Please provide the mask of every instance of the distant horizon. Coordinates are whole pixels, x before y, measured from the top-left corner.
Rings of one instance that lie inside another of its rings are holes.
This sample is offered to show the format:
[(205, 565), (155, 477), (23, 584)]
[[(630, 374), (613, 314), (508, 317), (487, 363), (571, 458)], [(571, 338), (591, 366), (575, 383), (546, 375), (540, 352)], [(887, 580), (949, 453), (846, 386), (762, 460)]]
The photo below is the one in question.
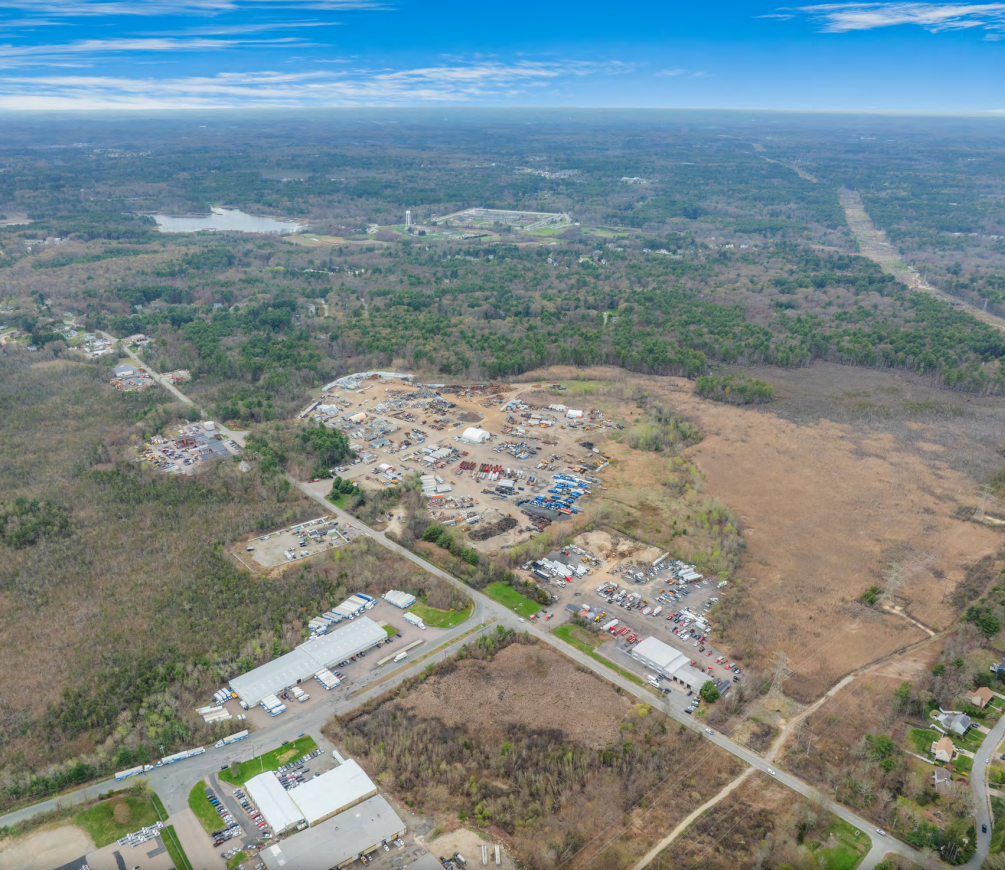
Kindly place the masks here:
[(943, 114), (1005, 112), (1000, 82), (1005, 80), (1005, 3), (908, 2), (875, 0), (784, 7), (775, 0), (751, 0), (700, 6), (647, 3), (622, 11), (588, 9), (569, 0), (510, 6), (506, 15), (455, 0), (429, 5), (410, 0), (0, 0), (0, 110), (170, 110), (269, 107), (379, 108), (460, 107), (695, 109)]
[(525, 106), (461, 105), (353, 105), (321, 105), (311, 106), (258, 104), (254, 106), (242, 106), (131, 108), (126, 107), (77, 109), (31, 108), (0, 108), (0, 115), (33, 115), (45, 114), (65, 116), (82, 115), (151, 115), (230, 112), (248, 114), (281, 111), (293, 114), (300, 113), (337, 111), (347, 113), (356, 111), (419, 112), (434, 113), (443, 111), (462, 112), (537, 112), (558, 111), (581, 112), (738, 112), (796, 115), (858, 115), (888, 117), (939, 117), (993, 119), (1005, 119), (1005, 109), (971, 110), (827, 109), (751, 107), (735, 106), (619, 106), (529, 105)]

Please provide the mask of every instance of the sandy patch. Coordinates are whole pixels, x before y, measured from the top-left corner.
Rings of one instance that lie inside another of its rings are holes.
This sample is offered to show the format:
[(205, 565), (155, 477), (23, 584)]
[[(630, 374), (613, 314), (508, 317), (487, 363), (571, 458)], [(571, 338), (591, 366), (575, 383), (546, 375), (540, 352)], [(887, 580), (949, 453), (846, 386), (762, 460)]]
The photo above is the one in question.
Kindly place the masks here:
[(73, 826), (66, 825), (53, 829), (39, 831), (26, 837), (15, 840), (7, 840), (0, 843), (0, 870), (52, 870), (86, 855), (95, 848), (95, 844), (85, 832)]

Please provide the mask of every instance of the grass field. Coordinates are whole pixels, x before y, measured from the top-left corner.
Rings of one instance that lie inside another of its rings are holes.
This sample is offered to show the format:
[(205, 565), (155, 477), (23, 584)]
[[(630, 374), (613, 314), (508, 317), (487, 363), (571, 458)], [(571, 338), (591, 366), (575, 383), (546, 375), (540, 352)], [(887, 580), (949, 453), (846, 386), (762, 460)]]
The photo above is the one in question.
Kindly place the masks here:
[[(856, 833), (857, 829), (841, 819), (834, 818), (822, 834), (820, 843), (811, 845), (817, 865), (822, 870), (854, 870), (871, 848), (871, 839), (863, 832)], [(812, 846), (819, 846), (815, 850)]]
[(571, 625), (564, 625), (555, 629), (552, 634), (558, 637), (605, 666), (616, 672), (623, 677), (641, 686), (648, 685), (639, 676), (618, 666), (595, 651), (596, 644), (585, 640), (578, 636), (583, 630)]
[(157, 811), (152, 802), (150, 793), (140, 795), (123, 793), (119, 793), (81, 812), (74, 819), (75, 824), (89, 834), (98, 848), (114, 842), (125, 835), (151, 825), (158, 821)]
[(384, 630), (388, 637), (393, 637), (397, 633), (397, 629), (393, 626), (389, 624), (384, 625)]
[(511, 609), (521, 616), (528, 617), (536, 613), (542, 609), (542, 605), (530, 600), (515, 590), (507, 584), (500, 582), (494, 582), (487, 585), (484, 590), (492, 599)]
[(228, 870), (235, 870), (244, 861), (248, 859), (248, 854), (242, 851), (229, 858), (227, 862), (227, 866)]
[(466, 620), (472, 612), (472, 605), (460, 611), (444, 611), (417, 603), (408, 609), (423, 620), (428, 626), (440, 628), (452, 628)]
[(168, 820), (169, 815), (162, 801), (156, 793), (151, 792), (151, 802), (157, 814), (160, 821), (165, 822)]
[(193, 870), (192, 865), (183, 849), (173, 826), (169, 825), (162, 829), (161, 834), (162, 841), (171, 859), (175, 866), (176, 870)]
[(927, 755), (930, 750), (931, 744), (939, 739), (939, 733), (933, 730), (911, 728), (908, 734), (909, 741), (917, 753)]
[(316, 749), (317, 745), (312, 737), (305, 736), (248, 761), (242, 762), (238, 765), (239, 769), (236, 778), (229, 769), (219, 772), (218, 777), (223, 781), (236, 785), (241, 785), (254, 776), (265, 771), (273, 771), (293, 760)]
[(341, 509), (345, 509), (351, 496), (347, 493), (340, 493), (336, 498), (331, 493), (325, 498), (337, 507)]
[(207, 833), (212, 833), (220, 828), (220, 817), (216, 810), (206, 797), (204, 792), (206, 785), (204, 781), (200, 780), (195, 784), (190, 792), (188, 799), (189, 806), (197, 817)]

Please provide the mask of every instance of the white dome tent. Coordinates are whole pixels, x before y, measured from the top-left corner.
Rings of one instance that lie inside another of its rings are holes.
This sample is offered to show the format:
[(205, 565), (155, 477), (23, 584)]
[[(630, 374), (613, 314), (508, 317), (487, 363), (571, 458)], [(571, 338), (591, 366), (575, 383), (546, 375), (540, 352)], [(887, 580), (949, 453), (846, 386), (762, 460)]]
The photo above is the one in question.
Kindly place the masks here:
[(476, 427), (470, 427), (466, 429), (461, 437), (461, 440), (473, 444), (481, 444), (486, 442), (490, 439), (491, 435), (486, 431)]

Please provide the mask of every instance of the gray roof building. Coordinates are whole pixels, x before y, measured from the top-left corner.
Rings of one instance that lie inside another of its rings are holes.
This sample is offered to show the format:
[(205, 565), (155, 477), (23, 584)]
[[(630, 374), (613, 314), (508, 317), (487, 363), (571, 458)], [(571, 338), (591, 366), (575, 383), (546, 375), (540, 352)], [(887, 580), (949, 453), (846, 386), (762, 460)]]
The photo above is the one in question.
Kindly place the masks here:
[(405, 834), (406, 826), (383, 796), (377, 795), (329, 819), (261, 851), (259, 855), (269, 870), (332, 870), (346, 866), (363, 855), (381, 848), (384, 843)]
[(384, 642), (387, 636), (383, 628), (367, 617), (359, 617), (335, 631), (321, 637), (307, 641), (289, 653), (230, 681), (230, 686), (244, 702), (254, 707), (267, 695), (277, 693), (304, 680), (311, 679), (319, 671)]

